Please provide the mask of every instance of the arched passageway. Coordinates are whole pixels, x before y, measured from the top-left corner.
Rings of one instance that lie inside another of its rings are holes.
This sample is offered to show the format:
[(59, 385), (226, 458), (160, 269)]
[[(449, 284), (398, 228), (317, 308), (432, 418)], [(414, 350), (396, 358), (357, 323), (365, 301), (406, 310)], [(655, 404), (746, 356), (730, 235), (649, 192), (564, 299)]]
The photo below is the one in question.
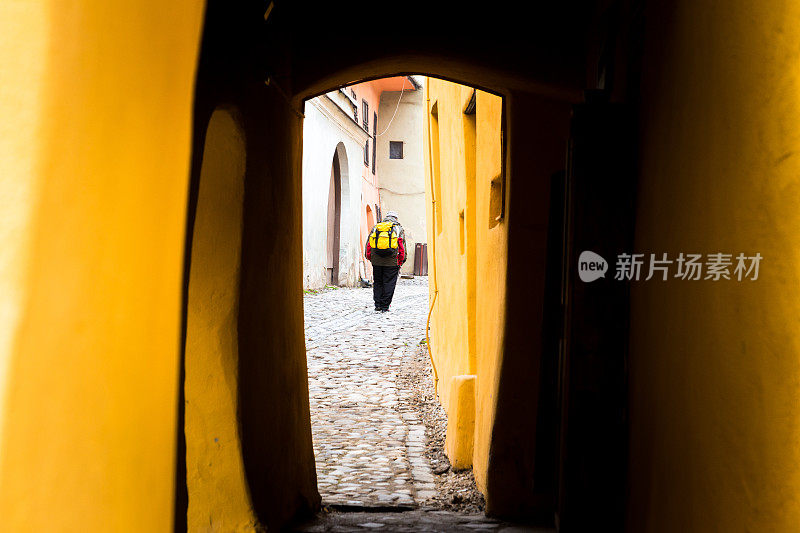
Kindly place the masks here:
[[(581, 530), (581, 516), (607, 529), (638, 531), (795, 530), (800, 518), (797, 434), (800, 292), (796, 279), (797, 177), (800, 171), (798, 64), (800, 6), (791, 2), (730, 0), (722, 11), (714, 0), (548, 2), (531, 6), (499, 1), (477, 11), (460, 3), (438, 2), (401, 10), (395, 4), (338, 3), (131, 0), (123, 5), (76, 0), (63, 9), (53, 2), (2, 2), (2, 175), (2, 273), (3, 377), (0, 511), (7, 529), (162, 530), (187, 526), (184, 364), (192, 269), (190, 247), (199, 201), (206, 131), (214, 109), (237, 107), (245, 153), (237, 317), (238, 379), (236, 420), (245, 478), (255, 516), (272, 529), (318, 506), (310, 440), (301, 300), (300, 137), (304, 99), (342, 84), (399, 73), (432, 74), (493, 90), (506, 98), (503, 169), (491, 179), (496, 243), (507, 250), (485, 260), (490, 271), (481, 290), (494, 297), (485, 314), (498, 330), (484, 338), (496, 363), (479, 402), (489, 410), (487, 493), (489, 508), (502, 515), (551, 515), (558, 506), (562, 529)], [(608, 278), (562, 292), (549, 234), (569, 235), (567, 258), (585, 246), (612, 256), (624, 251), (760, 253), (766, 259), (758, 281), (750, 283), (669, 280), (619, 284), (615, 293)], [(542, 431), (545, 387), (562, 390), (560, 462), (549, 465)], [(629, 430), (628, 474), (611, 464), (620, 454), (599, 415), (610, 413)], [(548, 382), (553, 352), (566, 354), (557, 383)], [(372, 33), (356, 26), (361, 12), (382, 22)], [(571, 232), (556, 232), (559, 208)], [(618, 395), (620, 369), (631, 385)], [(555, 185), (566, 166), (563, 196)]]
[[(435, 53), (428, 56), (409, 53), (373, 63), (340, 65), (332, 77), (313, 81), (298, 75), (294, 94), (289, 95), (270, 77), (267, 84), (253, 85), (238, 80), (240, 75), (226, 75), (235, 65), (215, 62), (217, 56), (240, 57), (243, 72), (253, 68), (236, 44), (214, 38), (232, 28), (210, 14), (226, 8), (212, 2), (208, 21), (215, 29), (207, 29), (198, 82), (198, 100), (201, 110), (225, 98), (235, 102), (244, 115), (271, 116), (269, 121), (254, 119), (244, 126), (248, 143), (239, 329), (240, 341), (240, 423), (244, 463), (255, 512), (273, 525), (314, 508), (317, 498), (311, 453), (300, 295), (292, 291), (298, 247), (273, 248), (278, 232), (297, 243), (299, 190), (300, 130), (302, 101), (349, 81), (394, 75), (405, 72), (440, 75), (476, 84), (504, 98), (503, 143), (479, 177), (487, 197), (493, 194), (491, 253), (476, 257), (484, 281), (480, 293), (481, 328), (475, 340), (486, 366), (476, 388), (476, 401), (483, 421), (475, 442), (481, 458), (478, 475), (490, 513), (513, 517), (533, 517), (552, 523), (556, 484), (544, 474), (534, 481), (535, 457), (553, 464), (554, 414), (546, 431), (540, 423), (537, 442), (537, 404), (554, 408), (555, 400), (542, 401), (541, 394), (553, 394), (555, 389), (538, 387), (542, 354), (540, 344), (528, 339), (541, 337), (543, 306), (530, 304), (542, 301), (544, 289), (550, 177), (564, 169), (571, 107), (576, 92), (555, 86), (541, 87), (529, 80), (512, 82), (499, 71), (456, 53), (443, 63)], [(336, 164), (334, 159), (328, 197), (335, 230)], [(263, 206), (268, 204), (275, 223), (270, 232), (263, 232)], [(253, 152), (249, 142), (258, 135), (269, 135), (270, 141)], [(340, 175), (342, 218), (346, 217), (343, 180)], [(507, 247), (511, 240), (525, 240), (526, 246)], [(476, 137), (475, 146), (494, 141)], [(507, 311), (521, 307), (527, 310), (523, 315)], [(267, 284), (273, 300), (262, 296)], [(271, 123), (268, 134), (259, 125)]]

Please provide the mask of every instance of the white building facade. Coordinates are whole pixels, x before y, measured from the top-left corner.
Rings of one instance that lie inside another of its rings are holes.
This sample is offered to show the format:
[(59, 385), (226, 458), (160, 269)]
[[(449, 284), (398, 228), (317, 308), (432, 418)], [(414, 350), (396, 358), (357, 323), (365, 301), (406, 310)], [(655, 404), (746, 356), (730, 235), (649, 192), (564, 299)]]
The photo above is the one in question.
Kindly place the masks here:
[[(409, 260), (402, 271), (413, 271), (413, 246), (425, 232), (424, 177), (421, 148), (422, 136), (422, 92), (417, 81), (406, 75), (369, 81), (338, 89), (307, 101), (304, 110), (302, 178), (303, 220), (303, 289), (317, 289), (326, 285), (355, 286), (362, 280), (372, 280), (372, 266), (363, 256), (364, 243), (371, 228), (389, 209), (398, 211), (409, 242)], [(402, 137), (408, 148), (406, 161), (389, 162), (383, 141)], [(394, 199), (394, 190), (409, 188), (421, 189), (421, 204), (412, 208), (407, 206), (403, 198)], [(406, 94), (398, 109), (389, 109), (389, 117), (383, 117), (386, 107), (382, 95), (401, 94)], [(393, 198), (386, 205), (381, 199), (379, 178), (385, 167), (389, 173), (387, 194)], [(412, 107), (419, 117), (409, 117)]]
[(342, 91), (333, 91), (306, 102), (303, 135), (302, 191), (303, 207), (303, 276), (305, 289), (319, 288), (327, 285), (355, 286), (359, 281), (362, 244), (360, 240), (361, 188), (364, 147), (370, 135), (354, 121), (350, 113), (351, 99)]

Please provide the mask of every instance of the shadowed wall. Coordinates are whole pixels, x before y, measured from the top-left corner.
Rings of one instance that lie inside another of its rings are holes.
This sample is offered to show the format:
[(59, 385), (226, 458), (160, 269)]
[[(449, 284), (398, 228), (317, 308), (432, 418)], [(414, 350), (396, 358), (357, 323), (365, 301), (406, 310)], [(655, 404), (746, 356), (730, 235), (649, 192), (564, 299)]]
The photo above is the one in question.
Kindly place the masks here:
[(210, 119), (205, 139), (197, 207), (193, 231), (187, 316), (185, 393), (186, 399), (187, 485), (189, 502), (187, 522), (190, 530), (240, 531), (252, 528), (256, 522), (244, 473), (239, 435), (238, 400), (239, 381), (238, 370), (239, 353), (238, 340), (239, 289), (245, 161), (245, 142), (236, 114), (226, 109), (216, 109)]
[(800, 201), (800, 129), (800, 5), (792, 2), (677, 2), (649, 7), (645, 60), (650, 66), (642, 81), (642, 148), (636, 235), (636, 251), (660, 253), (727, 253), (751, 255), (763, 255), (758, 281), (662, 281), (633, 284), (630, 360), (631, 443), (628, 514), (630, 531), (795, 531), (800, 521), (800, 336), (800, 290), (798, 284)]

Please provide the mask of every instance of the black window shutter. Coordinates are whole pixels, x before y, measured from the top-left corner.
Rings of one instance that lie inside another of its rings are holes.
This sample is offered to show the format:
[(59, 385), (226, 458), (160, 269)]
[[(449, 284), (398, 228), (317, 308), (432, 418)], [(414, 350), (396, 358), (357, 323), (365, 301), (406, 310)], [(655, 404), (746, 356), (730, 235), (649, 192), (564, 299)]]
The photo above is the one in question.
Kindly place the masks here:
[(372, 161), (372, 175), (376, 174), (376, 146), (377, 138), (376, 140), (377, 118), (377, 113), (373, 112), (373, 138)]

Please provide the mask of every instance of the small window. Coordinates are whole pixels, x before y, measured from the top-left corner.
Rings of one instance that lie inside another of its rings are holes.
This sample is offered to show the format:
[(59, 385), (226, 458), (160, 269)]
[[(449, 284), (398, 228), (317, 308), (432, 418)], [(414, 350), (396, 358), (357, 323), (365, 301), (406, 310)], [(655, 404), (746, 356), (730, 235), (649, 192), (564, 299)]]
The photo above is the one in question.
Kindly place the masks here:
[(369, 143), (368, 139), (365, 143), (364, 150), (364, 164), (369, 167)]
[(390, 141), (389, 146), (389, 153), (390, 151), (389, 158), (392, 159), (403, 159), (403, 141)]
[(369, 131), (369, 106), (367, 101), (366, 100), (362, 100), (363, 122), (363, 126), (365, 130)]

